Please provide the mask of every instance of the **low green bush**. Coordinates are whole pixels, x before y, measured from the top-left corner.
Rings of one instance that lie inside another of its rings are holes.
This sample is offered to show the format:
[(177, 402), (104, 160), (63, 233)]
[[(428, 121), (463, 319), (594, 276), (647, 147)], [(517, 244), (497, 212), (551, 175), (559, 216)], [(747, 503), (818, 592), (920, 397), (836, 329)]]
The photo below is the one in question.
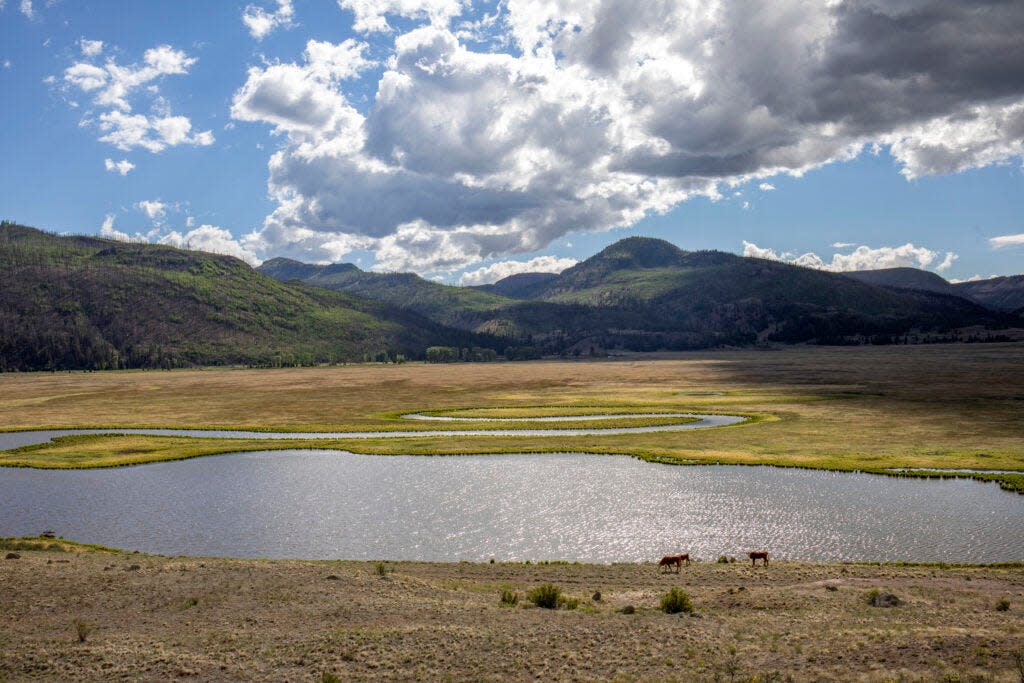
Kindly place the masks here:
[(518, 604), (519, 598), (518, 593), (507, 590), (503, 590), (501, 594), (501, 604), (504, 606), (514, 607)]
[(549, 609), (557, 609), (561, 595), (561, 590), (556, 586), (552, 584), (543, 584), (530, 591), (527, 596), (528, 600), (538, 607)]
[(660, 604), (661, 610), (669, 614), (674, 614), (682, 612), (691, 613), (694, 611), (693, 605), (690, 598), (685, 592), (678, 588), (672, 588), (667, 594), (662, 597)]

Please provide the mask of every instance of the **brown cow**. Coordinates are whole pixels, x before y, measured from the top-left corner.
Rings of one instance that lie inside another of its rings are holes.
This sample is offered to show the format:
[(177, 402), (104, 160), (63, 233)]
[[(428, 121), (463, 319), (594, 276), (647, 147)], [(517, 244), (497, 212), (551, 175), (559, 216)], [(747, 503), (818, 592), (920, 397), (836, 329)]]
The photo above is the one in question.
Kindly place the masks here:
[(769, 558), (768, 559), (769, 554), (766, 550), (750, 551), (748, 555), (752, 562), (752, 566), (756, 566), (756, 561), (759, 559), (763, 560), (764, 566), (768, 566)]
[(681, 570), (682, 563), (685, 562), (689, 567), (690, 563), (690, 557), (688, 553), (666, 556), (659, 561), (659, 566), (667, 568), (673, 565), (676, 565), (676, 574)]

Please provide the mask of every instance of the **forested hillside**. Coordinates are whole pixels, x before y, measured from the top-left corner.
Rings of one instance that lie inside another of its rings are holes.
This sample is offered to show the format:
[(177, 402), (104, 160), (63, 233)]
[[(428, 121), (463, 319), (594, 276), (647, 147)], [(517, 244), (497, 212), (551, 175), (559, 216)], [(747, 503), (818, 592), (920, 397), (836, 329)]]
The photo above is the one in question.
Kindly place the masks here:
[(1024, 324), (1019, 317), (992, 310), (958, 296), (936, 292), (894, 289), (834, 273), (714, 251), (686, 252), (663, 240), (635, 237), (622, 240), (560, 274), (520, 274), (480, 288), (445, 287), (410, 274), (382, 275), (364, 272), (350, 264), (314, 266), (276, 258), (260, 268), (267, 273), (401, 304), (444, 323), (505, 337), (512, 343), (539, 346), (546, 353), (588, 353), (591, 349), (674, 350), (776, 343), (850, 344), (1003, 339), (1000, 330)]
[(237, 364), (285, 365), (423, 356), (428, 345), (443, 344), (458, 346), (486, 345), (489, 340), (440, 325), (410, 311), (381, 303), (295, 283), (283, 283), (263, 275), (236, 258), (155, 245), (126, 243), (92, 237), (55, 235), (5, 221), (0, 226), (0, 370), (89, 369)]

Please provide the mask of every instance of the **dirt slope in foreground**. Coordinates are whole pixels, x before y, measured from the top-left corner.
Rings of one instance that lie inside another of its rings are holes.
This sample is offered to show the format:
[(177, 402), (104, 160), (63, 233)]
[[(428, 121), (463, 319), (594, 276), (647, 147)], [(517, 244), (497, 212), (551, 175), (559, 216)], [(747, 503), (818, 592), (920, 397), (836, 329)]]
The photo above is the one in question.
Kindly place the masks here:
[[(18, 550), (21, 558), (0, 560), (3, 609), (0, 613), (0, 680), (44, 679), (319, 680), (326, 671), (346, 680), (792, 680), (796, 681), (971, 680), (1020, 681), (1015, 655), (1024, 645), (1024, 568), (957, 568), (872, 566), (778, 562), (767, 568), (699, 562), (677, 574), (660, 574), (655, 565), (549, 565), (392, 562), (383, 578), (373, 562), (271, 561), (157, 557), (74, 549), (67, 551)], [(523, 593), (548, 581), (581, 601), (575, 610), (528, 607)], [(656, 609), (662, 595), (676, 585), (692, 596), (697, 615), (668, 615)], [(896, 594), (904, 603), (894, 608), (870, 607), (864, 597), (873, 587)], [(518, 607), (502, 607), (498, 598), (504, 587), (521, 594)], [(80, 643), (75, 622), (85, 623), (85, 641)], [(628, 604), (637, 608), (634, 615), (620, 613)], [(1006, 612), (996, 609), (1000, 600), (1010, 601)]]

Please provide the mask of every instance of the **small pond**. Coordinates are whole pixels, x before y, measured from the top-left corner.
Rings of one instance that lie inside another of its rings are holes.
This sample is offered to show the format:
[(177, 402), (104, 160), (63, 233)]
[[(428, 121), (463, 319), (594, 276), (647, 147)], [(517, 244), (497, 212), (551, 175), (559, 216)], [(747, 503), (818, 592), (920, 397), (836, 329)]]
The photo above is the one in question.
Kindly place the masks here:
[(571, 454), (430, 457), (416, 456), (367, 456), (338, 451), (285, 450), (220, 456), (115, 469), (58, 471), (0, 468), (0, 535), (31, 535), (49, 528), (68, 538), (155, 553), (280, 558), (403, 559), (456, 561), (561, 559), (594, 562), (654, 560), (664, 554), (683, 551), (707, 560), (765, 546), (778, 558), (818, 560), (895, 560), (987, 563), (1024, 560), (1024, 497), (970, 480), (924, 480), (765, 467), (660, 465), (626, 457)]

